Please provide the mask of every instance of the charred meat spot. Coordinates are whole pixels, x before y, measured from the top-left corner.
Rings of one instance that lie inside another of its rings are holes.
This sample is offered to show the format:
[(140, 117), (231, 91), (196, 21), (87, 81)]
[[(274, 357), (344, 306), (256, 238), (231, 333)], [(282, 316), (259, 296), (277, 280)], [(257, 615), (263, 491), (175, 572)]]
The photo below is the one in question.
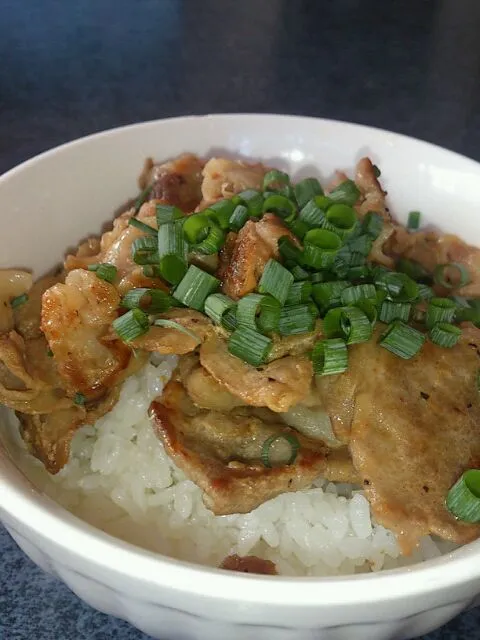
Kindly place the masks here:
[(420, 393), (421, 397), (425, 400), (428, 400), (430, 396), (429, 394), (422, 391)]
[(471, 409), (473, 405), (471, 402), (469, 403), (468, 403), (466, 408), (469, 409)]
[(427, 493), (429, 492), (429, 487), (426, 485), (425, 485), (422, 487), (424, 492)]
[(365, 486), (369, 486), (370, 485), (370, 481), (368, 479), (364, 479), (363, 482), (363, 483)]

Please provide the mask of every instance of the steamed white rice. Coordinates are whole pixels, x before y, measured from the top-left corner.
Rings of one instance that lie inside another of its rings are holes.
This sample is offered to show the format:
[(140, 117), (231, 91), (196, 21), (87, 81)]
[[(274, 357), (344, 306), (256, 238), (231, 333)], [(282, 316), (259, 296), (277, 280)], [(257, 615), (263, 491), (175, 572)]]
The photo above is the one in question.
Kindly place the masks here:
[(176, 357), (164, 357), (156, 364), (149, 364), (139, 373), (124, 383), (119, 401), (112, 411), (97, 421), (96, 425), (83, 427), (74, 438), (70, 463), (52, 480), (44, 481), (42, 488), (68, 509), (106, 532), (143, 547), (182, 559), (217, 567), (228, 554), (256, 555), (274, 562), (280, 574), (322, 576), (356, 573), (395, 567), (434, 557), (449, 549), (445, 544), (426, 537), (411, 558), (402, 558), (394, 535), (372, 519), (368, 502), (361, 491), (350, 485), (336, 485), (319, 478), (309, 490), (281, 495), (247, 514), (215, 516), (202, 504), (202, 491), (181, 472), (169, 458), (154, 433), (147, 413), (150, 402), (161, 393), (176, 364)]

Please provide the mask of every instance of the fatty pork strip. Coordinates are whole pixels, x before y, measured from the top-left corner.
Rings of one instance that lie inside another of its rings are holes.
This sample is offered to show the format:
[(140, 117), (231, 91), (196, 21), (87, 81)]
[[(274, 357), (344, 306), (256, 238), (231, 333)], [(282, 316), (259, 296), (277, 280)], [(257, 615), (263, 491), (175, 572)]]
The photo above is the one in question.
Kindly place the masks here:
[[(194, 403), (181, 383), (172, 379), (166, 387), (161, 398), (151, 404), (150, 412), (155, 431), (174, 461), (204, 492), (204, 504), (217, 515), (236, 513), (247, 513), (267, 500), (285, 492), (298, 490), (309, 486), (321, 474), (335, 481), (339, 469), (343, 469), (349, 464), (320, 441), (307, 438), (290, 428), (274, 414), (256, 414), (252, 407), (245, 406), (235, 407), (228, 412), (209, 409), (201, 409)], [(294, 436), (300, 445), (298, 453), (290, 465), (288, 461), (292, 446), (281, 438), (271, 446), (272, 457), (280, 456), (280, 460), (268, 468), (262, 460), (262, 449), (266, 440), (274, 436)]]
[(348, 369), (344, 374), (316, 379), (324, 407), (331, 417), (334, 431), (338, 438), (349, 446), (354, 466), (359, 474), (377, 522), (396, 532), (405, 552), (411, 551), (421, 536), (431, 533), (460, 544), (468, 542), (480, 535), (480, 525), (472, 525), (456, 520), (446, 508), (445, 501), (449, 490), (466, 469), (480, 467), (480, 403), (477, 385), (477, 377), (480, 364), (480, 329), (465, 329), (461, 341), (450, 350), (426, 342), (419, 354), (407, 362), (378, 346), (376, 339), (350, 348)]

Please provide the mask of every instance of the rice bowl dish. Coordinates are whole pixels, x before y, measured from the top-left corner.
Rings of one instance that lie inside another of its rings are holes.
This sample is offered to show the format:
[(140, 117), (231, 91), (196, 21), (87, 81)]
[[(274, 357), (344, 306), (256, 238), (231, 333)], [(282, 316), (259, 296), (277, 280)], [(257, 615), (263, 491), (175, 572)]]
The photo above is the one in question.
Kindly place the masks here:
[[(162, 435), (157, 414), (148, 411), (151, 401), (165, 393), (165, 389), (177, 381), (175, 370), (184, 355), (155, 354), (124, 380), (119, 382), (119, 394), (109, 411), (86, 426), (79, 426), (72, 440), (69, 459), (53, 475), (45, 470), (44, 464), (32, 458), (19, 435), (17, 425), (13, 424), (2, 435), (18, 466), (42, 490), (73, 513), (102, 530), (124, 540), (165, 555), (214, 567), (223, 566), (226, 556), (256, 557), (271, 563), (280, 576), (330, 576), (354, 574), (374, 574), (381, 569), (391, 569), (437, 558), (441, 565), (440, 555), (446, 553), (448, 560), (463, 557), (463, 548), (451, 555), (459, 543), (423, 536), (412, 553), (404, 555), (396, 534), (379, 522), (369, 506), (368, 489), (356, 482), (328, 481), (319, 473), (313, 481), (303, 485), (300, 491), (284, 492), (269, 498), (262, 494), (261, 505), (246, 509), (246, 513), (220, 513), (226, 507), (218, 501), (218, 495), (205, 499), (205, 488), (199, 488), (182, 462)], [(399, 205), (392, 175), (387, 181), (395, 204), (394, 213), (419, 208), (430, 213), (421, 196)], [(339, 166), (347, 169), (352, 166), (344, 157), (325, 167), (327, 171)], [(295, 464), (287, 450), (286, 460), (272, 460), (272, 466)], [(81, 225), (77, 224), (70, 237), (81, 238)], [(145, 621), (141, 628), (155, 635), (157, 631)], [(3, 268), (16, 263), (6, 252)], [(439, 218), (439, 227), (451, 231), (451, 225)], [(328, 462), (331, 443), (321, 451)], [(248, 566), (226, 567), (244, 571), (256, 570)], [(390, 168), (377, 160), (386, 177)], [(299, 435), (300, 450), (309, 436)], [(168, 158), (174, 157), (175, 147), (165, 152)], [(99, 203), (94, 210), (112, 211)], [(131, 187), (117, 201), (134, 192)], [(202, 153), (203, 145), (192, 150)], [(94, 231), (92, 224), (87, 222), (87, 229)], [(269, 154), (264, 152), (261, 157), (268, 160)], [(132, 614), (134, 623), (139, 624), (138, 618)], [(248, 410), (240, 408), (240, 416)], [(213, 516), (211, 504), (218, 514)], [(149, 149), (143, 144), (143, 153)], [(34, 257), (32, 264), (40, 262)]]

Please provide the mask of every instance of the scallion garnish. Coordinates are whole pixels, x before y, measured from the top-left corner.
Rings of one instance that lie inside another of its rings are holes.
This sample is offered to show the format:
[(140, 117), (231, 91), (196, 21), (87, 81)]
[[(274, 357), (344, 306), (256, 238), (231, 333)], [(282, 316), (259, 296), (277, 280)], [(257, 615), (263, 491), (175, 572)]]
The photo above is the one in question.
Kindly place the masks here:
[(315, 317), (312, 313), (310, 305), (306, 304), (295, 304), (297, 305), (285, 306), (281, 308), (278, 326), (279, 333), (284, 336), (297, 335), (313, 331), (315, 324)]
[(263, 209), (263, 205), (264, 199), (262, 193), (256, 190), (252, 189), (248, 189), (238, 194), (239, 198), (240, 198), (242, 203), (247, 207), (249, 216), (254, 217), (261, 216)]
[(233, 310), (236, 306), (236, 302), (224, 294), (219, 293), (215, 293), (208, 296), (205, 301), (204, 308), (205, 314), (211, 318), (217, 325), (221, 325), (225, 327), (224, 322), (224, 316), (229, 310)]
[(205, 215), (223, 230), (229, 229), (230, 218), (236, 206), (233, 199), (223, 199), (211, 205), (206, 209), (204, 209), (201, 213)]
[(335, 256), (342, 244), (340, 237), (334, 232), (323, 229), (312, 229), (305, 234), (304, 241), (304, 246), (303, 259), (306, 264), (316, 269), (325, 269), (332, 265), (335, 259)]
[(266, 439), (262, 446), (261, 455), (261, 459), (265, 467), (270, 468), (273, 466), (271, 458), (271, 448), (274, 443), (281, 440), (286, 441), (290, 447), (289, 457), (282, 463), (276, 463), (281, 464), (292, 465), (296, 458), (300, 447), (299, 439), (295, 435), (288, 433), (283, 433), (281, 434), (275, 434)]
[(359, 299), (354, 305), (364, 312), (367, 317), (373, 329), (373, 327), (377, 321), (378, 313), (378, 309), (376, 304), (373, 300), (369, 299)]
[(434, 279), (437, 284), (449, 289), (459, 288), (464, 286), (470, 282), (469, 270), (462, 264), (453, 262), (451, 263), (437, 265), (434, 270)]
[(236, 318), (237, 326), (242, 327), (244, 326), (264, 334), (272, 333), (278, 331), (280, 315), (280, 302), (275, 298), (270, 295), (264, 295), (257, 293), (251, 293), (241, 298), (237, 303)]
[(330, 308), (341, 304), (341, 294), (344, 289), (350, 286), (350, 282), (340, 280), (338, 281), (324, 282), (313, 284), (312, 289), (312, 296), (319, 309), (322, 314)]
[(348, 353), (347, 346), (344, 340), (336, 338), (319, 341), (314, 345), (311, 356), (314, 372), (317, 375), (323, 376), (328, 375), (334, 375), (342, 373), (346, 371), (348, 367)]
[(427, 285), (422, 283), (418, 283), (418, 297), (422, 300), (430, 300), (434, 295), (432, 288)]
[(302, 240), (309, 229), (309, 226), (303, 221), (297, 218), (292, 221), (293, 222), (288, 223), (288, 227), (293, 234), (301, 240)]
[(138, 213), (141, 207), (147, 199), (151, 192), (153, 188), (153, 185), (149, 185), (141, 192), (135, 201), (134, 205), (135, 213)]
[(288, 222), (294, 220), (296, 213), (296, 208), (294, 203), (286, 196), (274, 194), (266, 198), (263, 204), (263, 213), (271, 212)]
[(419, 352), (425, 341), (425, 335), (412, 327), (407, 325), (401, 321), (395, 319), (388, 327), (379, 340), (379, 345), (388, 350), (392, 353), (404, 359), (409, 359), (413, 357)]
[(362, 227), (363, 233), (370, 236), (372, 239), (376, 239), (379, 235), (382, 230), (383, 226), (383, 220), (379, 213), (373, 211), (369, 211), (364, 217), (362, 223)]
[(228, 347), (229, 352), (239, 358), (255, 367), (259, 366), (265, 362), (271, 350), (273, 344), (271, 339), (248, 327), (243, 326), (235, 330), (229, 338)]
[(29, 299), (27, 294), (25, 293), (22, 294), (11, 299), (10, 304), (11, 308), (14, 309), (19, 307), (26, 303)]
[(99, 264), (92, 264), (88, 266), (88, 270), (94, 272), (97, 277), (109, 283), (113, 283), (117, 274), (117, 267), (109, 263), (101, 263)]
[(327, 338), (341, 338), (345, 340), (347, 344), (356, 344), (368, 341), (371, 338), (373, 330), (369, 318), (359, 307), (344, 307), (331, 309), (326, 315), (323, 322), (323, 329), (324, 333)]
[(136, 239), (132, 244), (131, 250), (133, 261), (137, 264), (141, 265), (152, 264), (158, 264), (158, 238), (151, 235), (147, 235)]
[(312, 292), (312, 283), (309, 281), (296, 281), (291, 284), (288, 293), (285, 303), (287, 305), (293, 305), (305, 303), (308, 301)]
[(275, 298), (283, 305), (287, 297), (289, 289), (294, 280), (293, 275), (284, 267), (280, 263), (273, 259), (270, 259), (267, 263), (265, 267), (258, 286), (258, 292), (265, 294), (270, 294)]
[(374, 284), (360, 284), (344, 288), (341, 293), (341, 302), (345, 305), (355, 305), (359, 300), (368, 299), (375, 300), (376, 296), (376, 290)]
[(404, 302), (395, 302), (386, 300), (381, 303), (379, 314), (379, 320), (387, 324), (388, 324), (394, 320), (401, 320), (405, 322), (409, 321), (411, 310), (411, 304)]
[(123, 341), (128, 342), (132, 341), (148, 332), (150, 325), (148, 316), (145, 312), (138, 308), (130, 310), (123, 315), (115, 319), (112, 323), (112, 327), (117, 334)]
[(303, 209), (307, 203), (317, 196), (323, 196), (324, 193), (319, 181), (315, 178), (305, 178), (295, 185), (294, 190), (295, 195), (299, 208)]
[(381, 176), (381, 172), (379, 168), (376, 164), (373, 164), (372, 166), (374, 174), (377, 179)]
[(345, 237), (353, 232), (357, 225), (357, 217), (355, 212), (352, 207), (344, 204), (333, 204), (327, 209), (323, 225), (326, 229), (330, 229), (336, 233), (341, 237)]
[(391, 271), (389, 272), (381, 273), (379, 276), (375, 277), (375, 285), (386, 292), (388, 299), (398, 302), (412, 302), (418, 298), (418, 284), (408, 276), (405, 274)]
[(411, 211), (408, 216), (407, 229), (413, 231), (418, 229), (420, 225), (421, 212), (417, 211)]
[(450, 348), (456, 345), (462, 334), (462, 330), (458, 327), (448, 323), (440, 322), (433, 325), (429, 332), (429, 337), (432, 342), (437, 345), (444, 348)]
[(175, 302), (169, 294), (162, 290), (158, 289), (138, 288), (134, 288), (127, 292), (122, 299), (120, 305), (121, 307), (129, 309), (139, 308), (151, 315), (164, 312), (171, 308)]
[(159, 228), (164, 223), (172, 222), (185, 217), (183, 212), (179, 208), (172, 205), (156, 204), (156, 214), (157, 224)]
[(76, 405), (80, 406), (84, 406), (86, 402), (86, 398), (85, 395), (79, 392), (77, 392), (74, 397), (73, 400)]
[(207, 237), (210, 226), (210, 222), (207, 216), (204, 212), (191, 215), (186, 218), (182, 228), (186, 239), (191, 246), (195, 246)]
[(372, 247), (373, 241), (372, 237), (367, 234), (360, 234), (362, 235), (357, 235), (351, 239), (349, 239), (348, 246), (351, 252), (355, 254), (359, 254), (364, 257), (369, 255)]
[(47, 356), (50, 357), (50, 358), (54, 356), (54, 354), (50, 347), (47, 351)]
[(187, 254), (188, 246), (184, 239), (183, 229), (181, 225), (173, 222), (161, 224), (158, 233), (158, 262), (162, 276), (165, 280), (171, 284), (178, 284), (184, 276), (187, 270)]
[(319, 196), (309, 201), (304, 205), (299, 214), (299, 220), (306, 224), (308, 228), (321, 227), (325, 219), (325, 209), (320, 205), (320, 201), (323, 205), (323, 201), (328, 200), (322, 196)]
[(239, 231), (245, 224), (249, 217), (249, 212), (247, 207), (243, 205), (239, 205), (235, 207), (235, 208), (229, 219), (229, 224), (230, 228), (234, 231)]
[(290, 178), (288, 174), (279, 170), (274, 169), (267, 172), (264, 177), (263, 182), (263, 191), (280, 191), (286, 186), (290, 186)]
[(451, 323), (454, 319), (457, 308), (457, 306), (453, 300), (446, 298), (434, 297), (429, 300), (426, 312), (425, 322), (428, 329), (431, 329), (436, 323)]
[(349, 268), (346, 274), (346, 276), (350, 281), (354, 281), (363, 280), (371, 276), (371, 269), (369, 265), (364, 264), (359, 266)]
[(157, 235), (157, 229), (141, 221), (134, 217), (131, 217), (128, 222), (129, 226), (132, 226), (148, 234), (156, 237)]
[(308, 280), (309, 278), (309, 273), (305, 270), (299, 265), (294, 265), (290, 270), (293, 276), (295, 281), (301, 281)]
[(223, 245), (225, 237), (225, 234), (223, 230), (213, 222), (210, 222), (207, 236), (199, 243), (193, 246), (192, 249), (197, 252), (207, 255), (211, 255), (217, 253)]
[(172, 329), (176, 330), (187, 335), (193, 339), (195, 339), (198, 345), (201, 341), (200, 337), (192, 331), (175, 321), (169, 319), (163, 318), (159, 318), (154, 321), (153, 325), (161, 327)]
[(303, 258), (303, 254), (301, 249), (293, 243), (289, 236), (283, 236), (279, 239), (277, 244), (279, 252), (284, 259), (292, 262), (297, 264), (302, 262)]
[(142, 268), (143, 273), (145, 277), (150, 278), (159, 278), (161, 277), (161, 273), (160, 268), (158, 264), (153, 264), (151, 265), (144, 265)]
[(336, 203), (343, 204), (350, 206), (354, 205), (360, 196), (360, 192), (358, 188), (355, 183), (351, 180), (346, 180), (340, 184), (329, 193), (328, 194), (329, 199)]
[(218, 288), (220, 284), (219, 280), (210, 274), (191, 264), (186, 273), (176, 288), (173, 294), (174, 298), (189, 307), (203, 312), (204, 305), (206, 298)]
[(470, 523), (480, 523), (480, 470), (476, 469), (470, 469), (465, 471), (449, 491), (446, 500), (446, 505), (451, 514), (459, 520)]

